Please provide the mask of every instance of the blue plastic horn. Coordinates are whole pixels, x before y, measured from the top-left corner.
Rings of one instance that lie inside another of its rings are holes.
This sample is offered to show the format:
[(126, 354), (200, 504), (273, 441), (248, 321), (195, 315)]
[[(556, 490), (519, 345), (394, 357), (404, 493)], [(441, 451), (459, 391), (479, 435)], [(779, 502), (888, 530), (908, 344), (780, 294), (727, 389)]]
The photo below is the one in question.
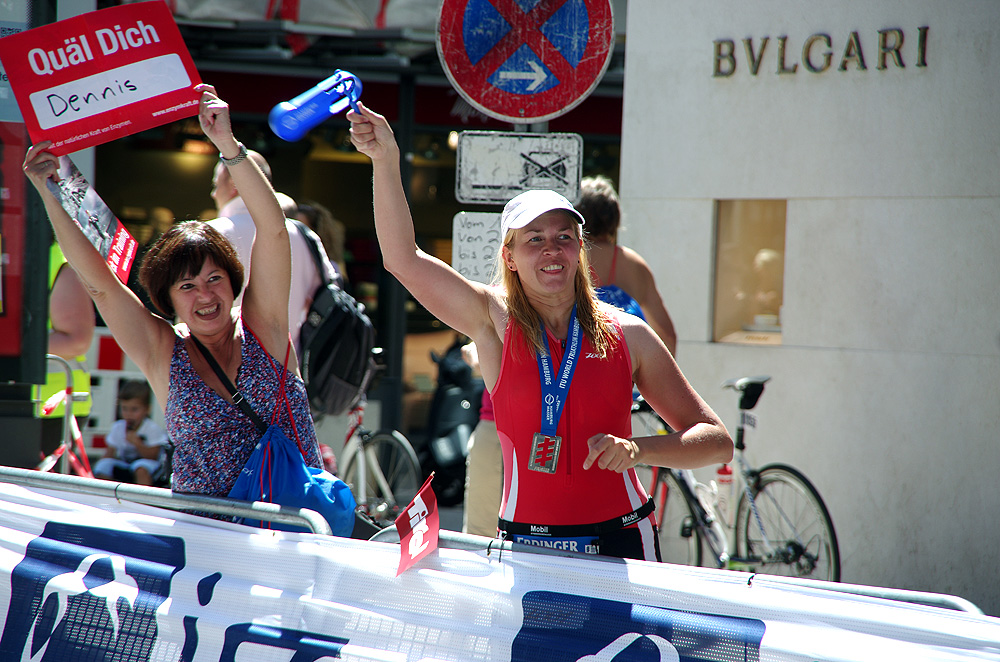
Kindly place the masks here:
[(297, 141), (304, 137), (310, 130), (332, 116), (344, 110), (349, 106), (359, 113), (357, 104), (362, 92), (362, 82), (354, 75), (344, 70), (336, 70), (334, 74), (307, 91), (289, 101), (280, 102), (270, 110), (268, 121), (271, 130), (279, 137), (287, 141)]

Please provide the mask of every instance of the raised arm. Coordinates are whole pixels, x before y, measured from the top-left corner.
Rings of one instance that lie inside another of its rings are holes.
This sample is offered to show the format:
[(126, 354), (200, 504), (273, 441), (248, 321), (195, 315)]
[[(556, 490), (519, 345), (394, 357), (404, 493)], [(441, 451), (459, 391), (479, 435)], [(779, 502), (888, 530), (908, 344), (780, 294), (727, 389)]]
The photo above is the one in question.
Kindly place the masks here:
[(413, 222), (404, 192), (399, 165), (399, 149), (386, 119), (359, 104), (360, 114), (350, 111), (347, 116), (352, 123), (351, 132), (352, 141), (358, 150), (371, 158), (373, 164), (374, 212), (376, 231), (385, 267), (429, 311), (448, 326), (472, 338), (479, 346), (481, 354), (492, 356), (492, 350), (499, 346), (497, 328), (504, 313), (500, 298), (487, 286), (469, 281), (448, 265), (418, 248), (415, 241)]
[[(199, 117), (203, 131), (219, 151), (221, 156), (230, 160), (243, 156), (239, 162), (226, 166), (255, 224), (256, 232), (250, 259), (251, 267), (242, 306), (242, 315), (272, 356), (283, 361), (288, 340), (288, 307), (291, 278), (291, 252), (285, 217), (270, 184), (253, 160), (245, 157), (245, 149), (235, 138), (232, 131), (228, 104), (218, 97), (213, 86), (202, 84), (195, 88), (203, 93)], [(298, 370), (294, 351), (289, 358), (289, 369)]]
[(58, 181), (58, 158), (46, 150), (53, 144), (49, 141), (44, 141), (28, 149), (23, 167), (25, 173), (40, 195), (63, 254), (93, 300), (119, 345), (140, 368), (152, 386), (159, 402), (166, 403), (170, 350), (174, 333), (169, 323), (149, 312), (142, 303), (115, 275), (75, 221), (67, 213), (47, 185), (48, 180)]

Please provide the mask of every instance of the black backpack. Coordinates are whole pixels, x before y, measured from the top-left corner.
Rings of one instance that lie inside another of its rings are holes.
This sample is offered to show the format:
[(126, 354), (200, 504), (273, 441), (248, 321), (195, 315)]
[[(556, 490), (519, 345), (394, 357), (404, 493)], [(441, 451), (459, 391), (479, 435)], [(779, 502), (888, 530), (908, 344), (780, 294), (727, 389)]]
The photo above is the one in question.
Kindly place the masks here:
[[(347, 413), (362, 399), (375, 370), (372, 352), (375, 345), (375, 335), (373, 326), (363, 306), (331, 280), (318, 287), (305, 320), (300, 330), (299, 349), (300, 366), (312, 410), (317, 414), (343, 415)], [(296, 220), (297, 227), (308, 245), (321, 279), (326, 279), (326, 274), (318, 245), (307, 227)]]

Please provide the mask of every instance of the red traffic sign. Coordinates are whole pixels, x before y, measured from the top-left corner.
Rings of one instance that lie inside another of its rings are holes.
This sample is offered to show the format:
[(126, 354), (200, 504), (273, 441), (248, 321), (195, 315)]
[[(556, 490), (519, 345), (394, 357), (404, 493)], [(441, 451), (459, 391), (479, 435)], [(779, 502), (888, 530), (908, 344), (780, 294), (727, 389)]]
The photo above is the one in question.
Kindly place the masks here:
[(474, 107), (493, 118), (514, 123), (540, 122), (565, 114), (588, 96), (599, 82), (608, 65), (613, 51), (614, 27), (610, 0), (443, 0), (438, 23), (437, 50), (445, 72), (455, 89)]

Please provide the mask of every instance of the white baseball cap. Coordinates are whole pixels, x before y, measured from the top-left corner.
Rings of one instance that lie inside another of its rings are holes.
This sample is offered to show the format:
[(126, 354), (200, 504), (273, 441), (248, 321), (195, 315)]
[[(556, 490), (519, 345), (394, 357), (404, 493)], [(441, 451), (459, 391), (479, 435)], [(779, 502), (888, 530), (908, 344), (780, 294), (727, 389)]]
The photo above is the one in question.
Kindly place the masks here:
[(572, 214), (580, 225), (584, 224), (584, 219), (565, 196), (551, 190), (528, 190), (516, 196), (506, 203), (501, 218), (501, 240), (505, 239), (509, 230), (523, 228), (544, 213), (555, 210), (564, 210)]

